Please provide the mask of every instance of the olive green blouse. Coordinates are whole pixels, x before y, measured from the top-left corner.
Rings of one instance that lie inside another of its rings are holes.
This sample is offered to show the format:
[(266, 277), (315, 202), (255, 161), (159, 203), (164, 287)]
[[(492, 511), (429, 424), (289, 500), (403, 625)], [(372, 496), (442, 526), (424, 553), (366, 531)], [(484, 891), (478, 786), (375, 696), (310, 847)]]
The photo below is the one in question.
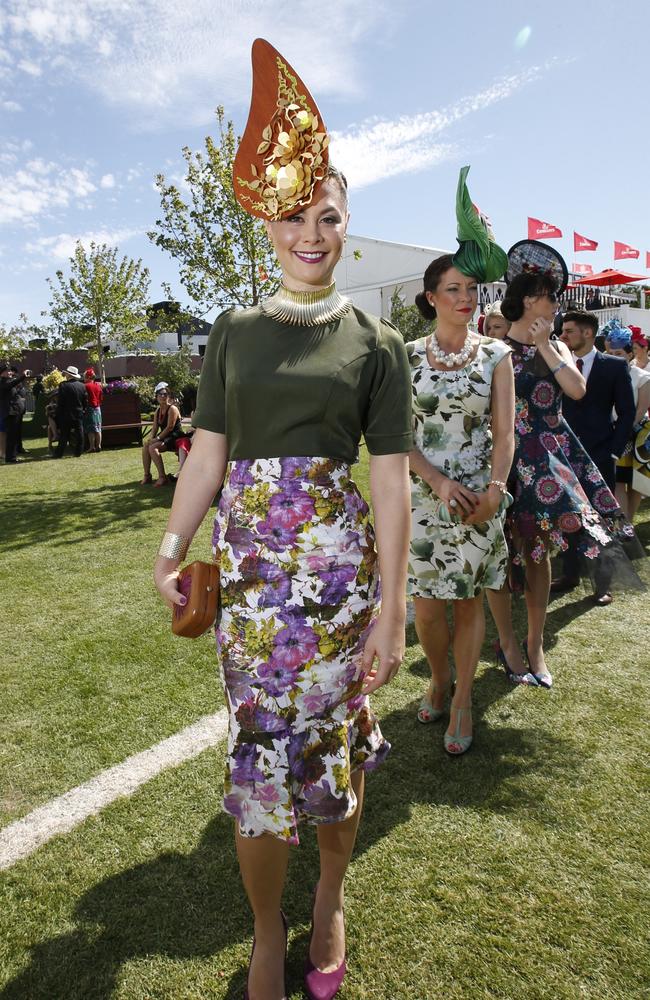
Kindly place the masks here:
[(405, 346), (400, 333), (389, 323), (351, 306), (342, 318), (318, 327), (288, 325), (264, 315), (259, 307), (223, 313), (216, 319), (209, 337), (200, 378), (194, 426), (227, 435), (229, 460), (294, 456), (322, 456), (352, 463), (358, 459), (358, 443), (363, 433), (369, 452), (376, 455), (408, 452), (412, 447), (411, 382)]

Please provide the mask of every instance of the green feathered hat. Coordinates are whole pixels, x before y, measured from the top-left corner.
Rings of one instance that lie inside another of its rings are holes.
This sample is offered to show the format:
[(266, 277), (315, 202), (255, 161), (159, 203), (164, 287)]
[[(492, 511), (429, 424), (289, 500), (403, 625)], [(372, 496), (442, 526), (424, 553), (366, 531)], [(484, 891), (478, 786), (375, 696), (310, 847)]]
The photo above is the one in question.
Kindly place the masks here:
[(453, 258), (454, 266), (464, 274), (475, 278), (481, 282), (492, 282), (503, 278), (508, 266), (508, 260), (506, 252), (496, 244), (488, 219), (482, 215), (472, 202), (466, 183), (466, 179), (470, 166), (464, 166), (460, 171), (456, 198), (457, 236), (460, 246)]

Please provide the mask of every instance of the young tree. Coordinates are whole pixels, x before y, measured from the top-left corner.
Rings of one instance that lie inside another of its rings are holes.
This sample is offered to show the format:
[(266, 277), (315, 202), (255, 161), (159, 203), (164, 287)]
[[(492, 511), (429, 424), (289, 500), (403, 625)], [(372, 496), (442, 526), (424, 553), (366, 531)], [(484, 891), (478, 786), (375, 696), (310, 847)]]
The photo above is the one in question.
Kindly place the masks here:
[(47, 279), (53, 296), (48, 307), (53, 321), (74, 347), (82, 346), (94, 339), (101, 379), (105, 380), (102, 341), (109, 338), (118, 342), (127, 350), (148, 337), (145, 323), (149, 284), (149, 271), (141, 262), (125, 257), (118, 261), (117, 248), (91, 243), (87, 251), (79, 241), (70, 260), (70, 274), (67, 278), (60, 269), (56, 274), (56, 281)]
[(154, 356), (153, 363), (156, 381), (167, 381), (170, 391), (179, 399), (188, 388), (196, 388), (198, 384), (198, 375), (191, 370), (191, 348), (189, 344), (184, 344), (176, 351), (169, 354), (158, 354)]
[(406, 306), (400, 294), (402, 289), (398, 288), (394, 292), (391, 298), (390, 309), (390, 320), (399, 330), (406, 343), (417, 340), (435, 328), (435, 320), (431, 322), (424, 319), (415, 305)]
[(217, 142), (210, 135), (205, 138), (205, 153), (184, 147), (182, 151), (187, 169), (185, 183), (188, 193), (186, 202), (177, 186), (167, 182), (163, 174), (157, 175), (156, 185), (160, 193), (162, 216), (148, 234), (150, 240), (178, 261), (181, 281), (189, 296), (206, 312), (214, 307), (247, 306), (256, 304), (261, 294), (269, 294), (279, 275), (279, 268), (263, 223), (246, 213), (235, 199), (232, 181), (232, 167), (237, 144), (233, 123), (225, 120), (223, 107), (216, 111), (219, 130)]
[(7, 328), (5, 324), (0, 324), (0, 361), (12, 361), (19, 360), (22, 356), (23, 351), (28, 347), (28, 343), (22, 332), (18, 327), (14, 326)]
[(0, 323), (0, 360), (13, 361), (22, 358), (23, 351), (31, 347), (47, 347), (54, 348), (62, 346), (52, 330), (46, 326), (30, 322), (26, 314), (22, 312), (19, 317), (19, 322), (9, 327), (4, 324)]

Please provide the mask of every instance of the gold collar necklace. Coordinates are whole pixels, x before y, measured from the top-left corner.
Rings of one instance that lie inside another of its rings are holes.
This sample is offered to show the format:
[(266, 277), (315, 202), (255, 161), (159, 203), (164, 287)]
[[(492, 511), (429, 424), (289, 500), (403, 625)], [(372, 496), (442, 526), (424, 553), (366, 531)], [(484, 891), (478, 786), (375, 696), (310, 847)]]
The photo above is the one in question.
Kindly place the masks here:
[(263, 313), (271, 318), (287, 324), (303, 326), (313, 326), (322, 325), (341, 318), (348, 310), (351, 304), (349, 299), (339, 294), (334, 282), (326, 288), (313, 291), (294, 291), (282, 285), (274, 295), (261, 302), (260, 306)]

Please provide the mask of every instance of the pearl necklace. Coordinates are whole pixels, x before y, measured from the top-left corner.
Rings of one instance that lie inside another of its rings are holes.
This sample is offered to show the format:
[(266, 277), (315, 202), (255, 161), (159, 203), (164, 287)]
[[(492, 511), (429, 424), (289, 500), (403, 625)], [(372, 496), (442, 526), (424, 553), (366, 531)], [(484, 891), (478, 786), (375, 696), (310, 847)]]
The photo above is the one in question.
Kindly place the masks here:
[(313, 326), (322, 325), (339, 319), (346, 314), (351, 305), (350, 300), (339, 293), (334, 283), (325, 288), (312, 291), (297, 291), (286, 288), (282, 283), (274, 295), (261, 302), (260, 307), (264, 314), (283, 323), (302, 326)]
[(438, 343), (435, 332), (432, 332), (429, 336), (428, 346), (434, 359), (438, 364), (442, 364), (449, 368), (456, 366), (464, 366), (471, 356), (474, 346), (471, 339), (470, 331), (468, 330), (461, 350), (457, 353), (447, 353), (442, 351)]

